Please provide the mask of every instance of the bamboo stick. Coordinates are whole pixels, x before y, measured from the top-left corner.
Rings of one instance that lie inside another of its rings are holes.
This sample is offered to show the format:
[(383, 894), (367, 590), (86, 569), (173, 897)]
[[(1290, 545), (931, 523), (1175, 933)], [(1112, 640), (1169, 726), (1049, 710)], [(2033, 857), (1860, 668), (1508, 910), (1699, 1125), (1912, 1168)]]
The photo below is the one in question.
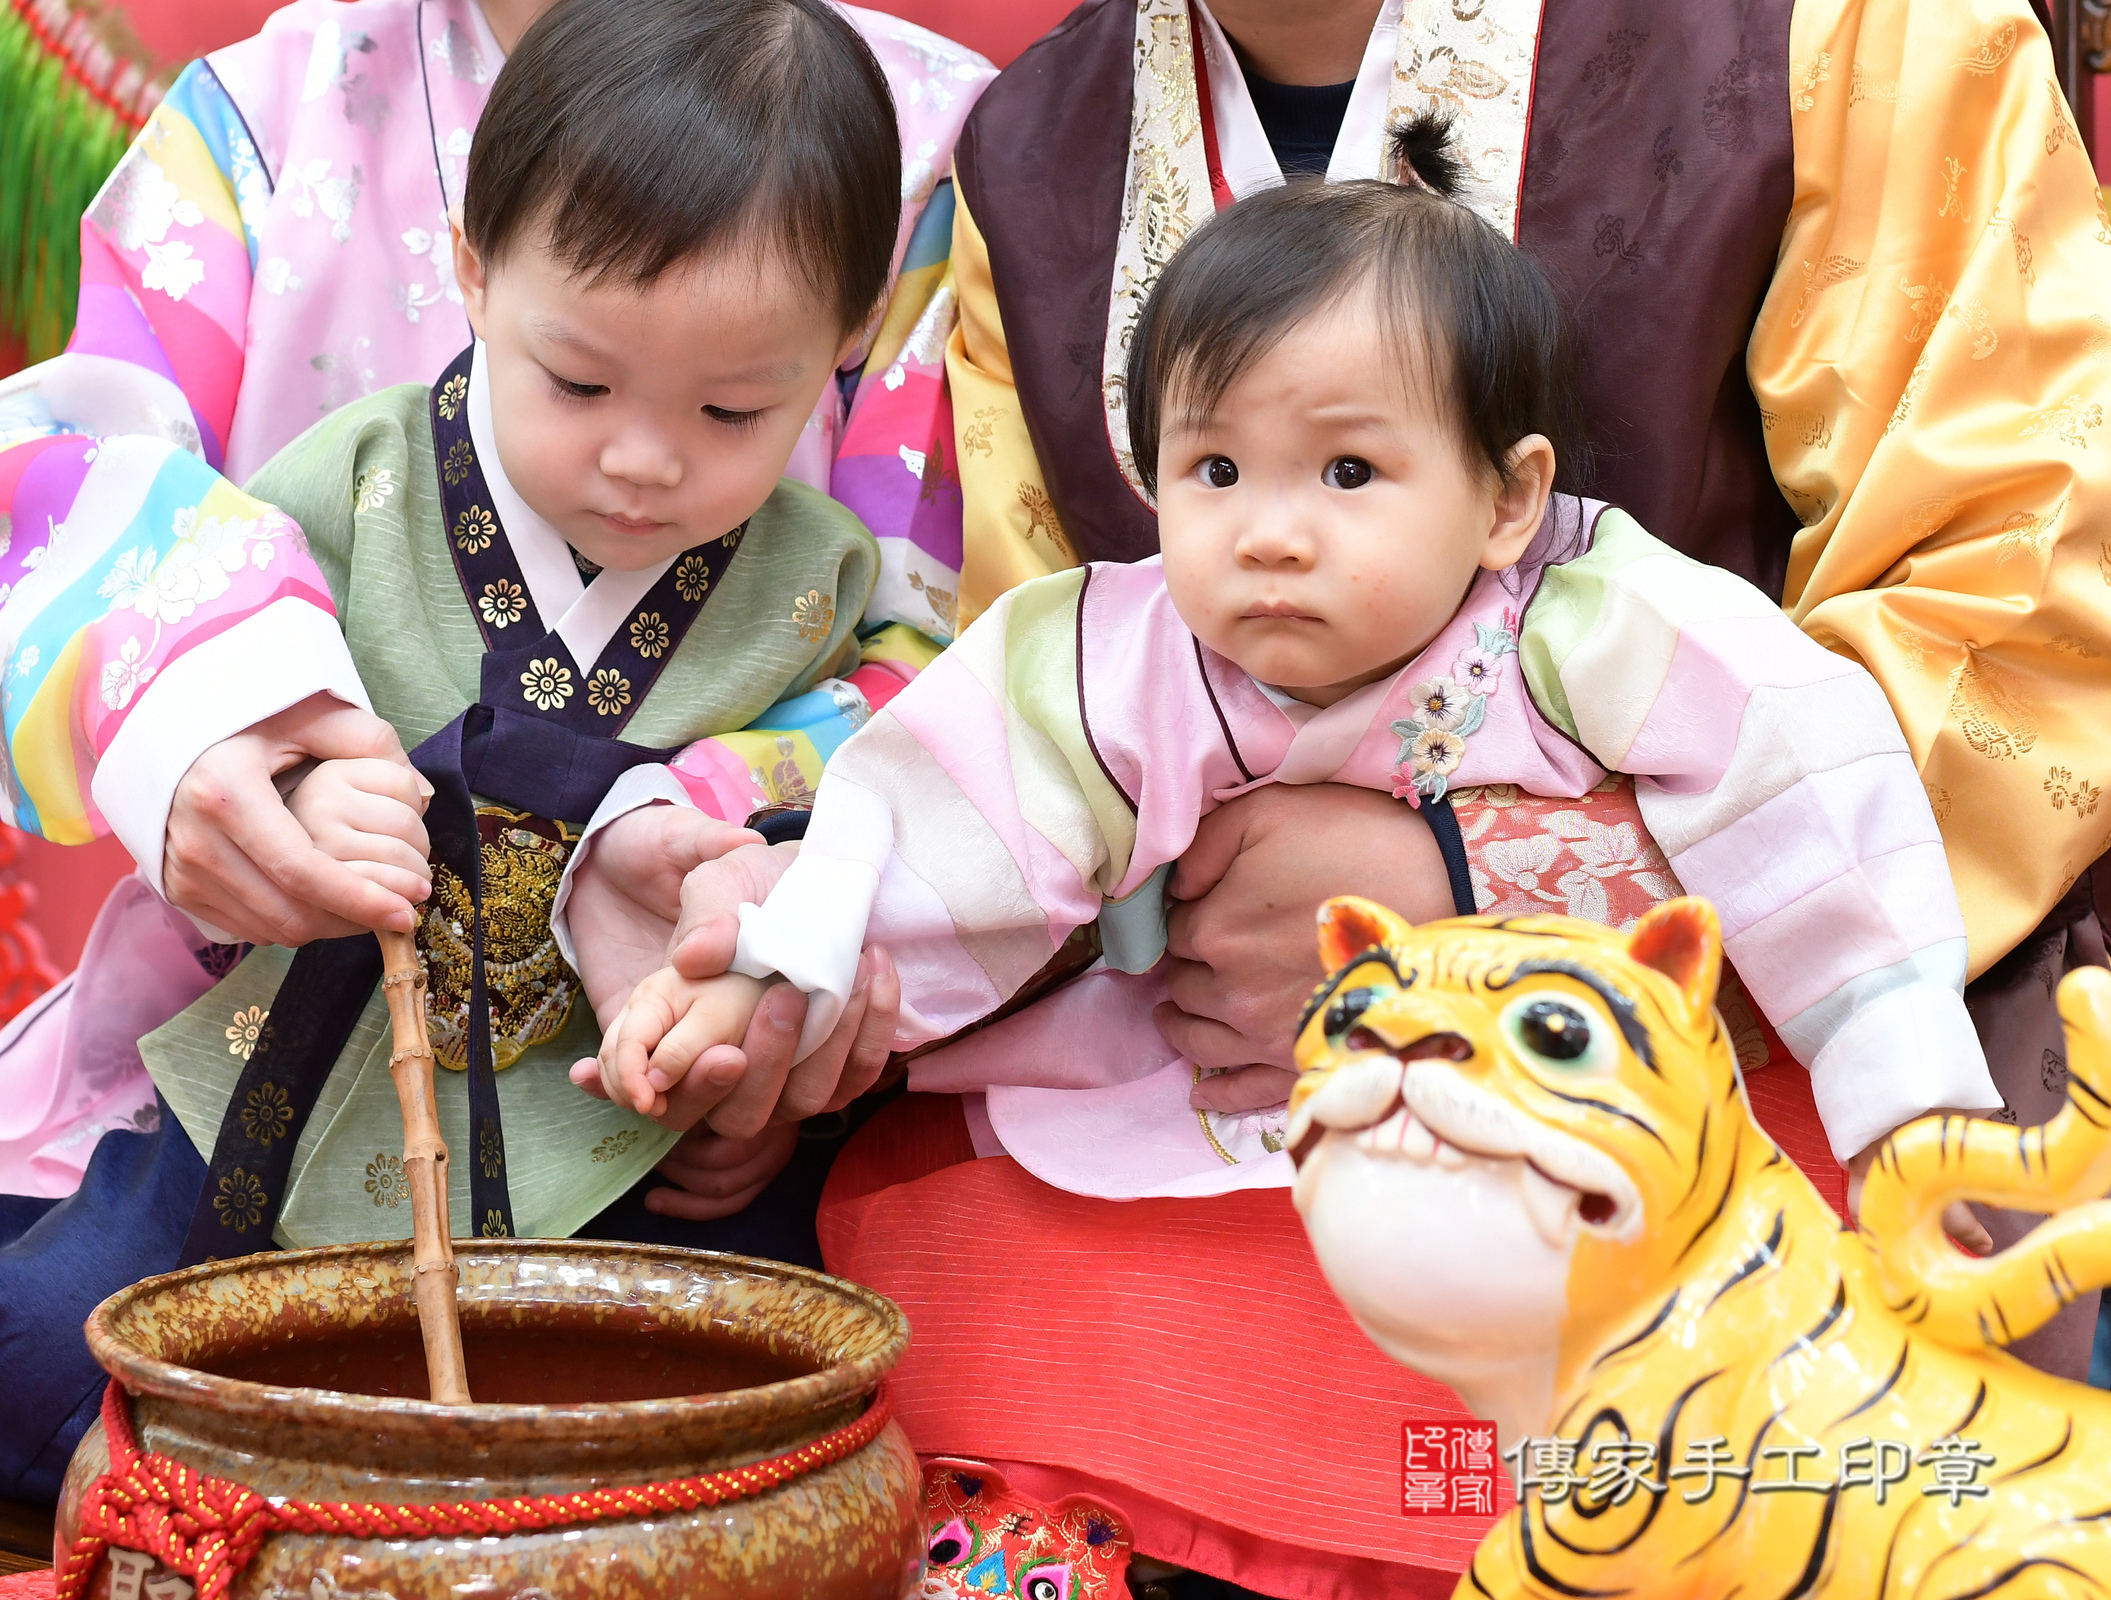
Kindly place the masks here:
[(426, 1021), (427, 980), (412, 933), (377, 932), (384, 956), (384, 987), (394, 1033), (390, 1069), (398, 1094), (405, 1132), (403, 1163), (412, 1202), (414, 1245), (414, 1291), (426, 1359), (431, 1400), (445, 1404), (470, 1404), (461, 1339), (457, 1294), (459, 1274), (452, 1250), (448, 1206), (447, 1149), (440, 1132), (434, 1097), (434, 1062)]

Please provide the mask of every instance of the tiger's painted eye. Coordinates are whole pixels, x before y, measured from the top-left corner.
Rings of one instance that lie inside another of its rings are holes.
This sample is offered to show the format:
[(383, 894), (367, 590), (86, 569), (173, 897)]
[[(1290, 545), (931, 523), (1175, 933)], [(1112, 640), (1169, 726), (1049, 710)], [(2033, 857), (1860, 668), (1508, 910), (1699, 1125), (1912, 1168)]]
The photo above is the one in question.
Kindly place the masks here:
[(1382, 988), (1367, 986), (1361, 986), (1338, 993), (1326, 1010), (1324, 1026), (1329, 1037), (1339, 1038), (1350, 1030), (1372, 1004), (1390, 991)]
[(1521, 1038), (1535, 1053), (1558, 1061), (1573, 1061), (1583, 1056), (1591, 1043), (1590, 1021), (1576, 1008), (1556, 1000), (1540, 1000), (1528, 1005), (1520, 1016), (1518, 1025)]
[(1236, 464), (1226, 457), (1214, 456), (1207, 459), (1202, 466), (1202, 474), (1205, 482), (1214, 488), (1223, 489), (1234, 486), (1239, 480), (1239, 473)]
[(1503, 1012), (1503, 1024), (1513, 1046), (1530, 1062), (1571, 1072), (1608, 1069), (1617, 1059), (1617, 1034), (1608, 1021), (1585, 1003), (1545, 993), (1520, 997)]
[(1066, 1600), (1068, 1588), (1068, 1572), (1061, 1568), (1038, 1570), (1027, 1575), (1018, 1589), (1024, 1600)]

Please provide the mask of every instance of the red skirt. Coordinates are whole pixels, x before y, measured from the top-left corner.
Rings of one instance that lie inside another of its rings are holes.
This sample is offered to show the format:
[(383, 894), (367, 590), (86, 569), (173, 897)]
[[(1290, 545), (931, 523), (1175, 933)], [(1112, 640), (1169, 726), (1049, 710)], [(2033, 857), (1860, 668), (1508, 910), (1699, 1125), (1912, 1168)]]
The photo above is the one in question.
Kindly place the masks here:
[[(1047, 1187), (1006, 1156), (976, 1160), (957, 1098), (912, 1094), (882, 1110), (843, 1150), (821, 1203), (820, 1236), (829, 1270), (887, 1293), (907, 1312), (914, 1337), (894, 1383), (901, 1418), (918, 1450), (1000, 1463), (1013, 1487), (1048, 1502), (1070, 1493), (1094, 1494), (1131, 1519), (1137, 1551), (1289, 1600), (1449, 1595), (1491, 1518), (1403, 1514), (1403, 1425), (1468, 1417), (1453, 1391), (1391, 1363), (1358, 1330), (1325, 1283), (1286, 1190), (1244, 1191), (1204, 1200), (1103, 1201)], [(1751, 1073), (1747, 1088), (1757, 1119), (1844, 1215), (1845, 1185), (1817, 1119), (1806, 1073), (1791, 1062)]]

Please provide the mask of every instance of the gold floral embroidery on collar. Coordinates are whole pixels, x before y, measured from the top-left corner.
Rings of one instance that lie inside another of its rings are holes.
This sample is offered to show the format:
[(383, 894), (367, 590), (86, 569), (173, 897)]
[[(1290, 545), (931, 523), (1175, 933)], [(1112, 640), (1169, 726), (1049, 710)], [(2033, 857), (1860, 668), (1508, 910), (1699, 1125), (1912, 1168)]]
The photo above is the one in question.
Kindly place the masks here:
[(707, 561), (700, 555), (693, 553), (683, 557), (676, 570), (676, 589), (682, 600), (693, 602), (701, 599), (710, 587), (710, 576)]
[(593, 674), (587, 685), (588, 703), (597, 714), (605, 716), (617, 715), (627, 708), (632, 698), (630, 682), (614, 668), (602, 668)]
[(485, 622), (501, 630), (520, 620), (526, 610), (526, 598), (520, 586), (502, 578), (486, 585), (479, 600), (479, 610)]
[(648, 660), (657, 660), (669, 647), (671, 631), (659, 612), (642, 612), (630, 623), (629, 634), (632, 647)]
[(467, 381), (466, 375), (458, 373), (448, 379), (436, 398), (436, 406), (442, 418), (451, 422), (457, 418), (466, 397)]
[(491, 511), (481, 506), (471, 506), (464, 509), (457, 518), (453, 534), (456, 544), (466, 554), (477, 554), (490, 546), (496, 536), (497, 528), (495, 517)]
[(574, 691), (570, 669), (553, 656), (532, 661), (520, 679), (523, 689), (523, 697), (544, 712), (564, 707)]

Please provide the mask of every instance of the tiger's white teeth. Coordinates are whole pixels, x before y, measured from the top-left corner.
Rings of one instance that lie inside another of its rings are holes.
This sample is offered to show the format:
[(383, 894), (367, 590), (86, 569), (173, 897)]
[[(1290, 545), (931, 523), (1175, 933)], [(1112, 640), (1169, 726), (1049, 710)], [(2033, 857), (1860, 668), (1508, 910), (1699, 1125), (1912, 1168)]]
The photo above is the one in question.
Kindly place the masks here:
[(1339, 1068), (1299, 1106), (1288, 1126), (1286, 1137), (1290, 1149), (1300, 1144), (1315, 1124), (1322, 1128), (1361, 1129), (1380, 1122), (1396, 1103), (1404, 1072), (1403, 1063), (1389, 1055), (1374, 1054)]
[[(1520, 1193), (1533, 1227), (1556, 1249), (1564, 1248), (1583, 1229), (1616, 1242), (1631, 1242), (1643, 1225), (1643, 1210), (1632, 1180), (1611, 1157), (1572, 1136), (1539, 1123), (1497, 1095), (1469, 1081), (1449, 1061), (1418, 1058), (1410, 1062), (1374, 1052), (1335, 1070), (1300, 1106), (1288, 1125), (1288, 1145), (1296, 1149), (1317, 1132), (1331, 1131), (1369, 1156), (1400, 1159), (1457, 1172), (1477, 1165), (1518, 1166)], [(1608, 1216), (1585, 1224), (1579, 1211), (1585, 1194), (1601, 1196), (1612, 1204)], [(1300, 1186), (1316, 1180), (1317, 1166), (1310, 1159), (1300, 1168)]]
[(1413, 1118), (1402, 1106), (1384, 1121), (1359, 1132), (1356, 1137), (1356, 1146), (1367, 1153), (1379, 1155), (1392, 1155), (1400, 1152), (1406, 1131)]
[(1550, 1246), (1558, 1249), (1567, 1246), (1580, 1197), (1576, 1190), (1548, 1178), (1529, 1163), (1520, 1163), (1521, 1192), (1526, 1210), (1535, 1228)]
[(1426, 1164), (1434, 1158), (1437, 1147), (1435, 1137), (1426, 1124), (1410, 1116), (1401, 1147), (1402, 1153), (1410, 1160), (1419, 1164)]

